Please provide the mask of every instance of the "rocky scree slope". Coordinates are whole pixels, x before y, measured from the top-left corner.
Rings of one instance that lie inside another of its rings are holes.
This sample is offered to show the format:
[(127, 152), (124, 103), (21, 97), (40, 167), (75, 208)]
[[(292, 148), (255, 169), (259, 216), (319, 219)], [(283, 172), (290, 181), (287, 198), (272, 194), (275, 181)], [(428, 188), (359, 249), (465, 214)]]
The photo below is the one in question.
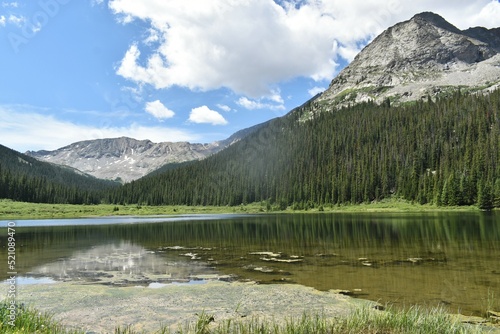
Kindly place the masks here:
[(425, 12), (416, 15), (409, 20), (390, 27), (377, 37), (358, 54), (352, 62), (333, 79), (328, 89), (316, 99), (316, 102), (330, 106), (341, 106), (371, 100), (380, 103), (388, 100), (394, 103), (405, 102), (449, 93), (459, 87), (471, 90), (490, 90), (500, 87), (500, 28), (490, 29), (478, 27), (461, 30), (449, 23), (439, 15), (429, 12)]

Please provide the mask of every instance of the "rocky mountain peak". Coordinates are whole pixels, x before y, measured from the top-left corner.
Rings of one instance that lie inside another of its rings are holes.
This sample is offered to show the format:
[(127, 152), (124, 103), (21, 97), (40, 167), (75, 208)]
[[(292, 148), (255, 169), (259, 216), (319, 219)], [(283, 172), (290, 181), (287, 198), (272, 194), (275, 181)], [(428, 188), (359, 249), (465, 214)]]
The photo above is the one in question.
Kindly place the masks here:
[(349, 65), (333, 79), (328, 89), (316, 101), (340, 106), (370, 100), (381, 102), (389, 97), (392, 102), (403, 102), (420, 98), (450, 90), (450, 87), (465, 86), (474, 87), (497, 86), (500, 81), (500, 29), (489, 29), (478, 27), (462, 31), (435, 13), (425, 12), (414, 16), (409, 20), (397, 24), (384, 31), (362, 50)]
[(112, 138), (80, 141), (53, 151), (29, 151), (25, 153), (40, 160), (73, 167), (86, 173), (99, 178), (128, 182), (137, 179), (166, 164), (201, 159), (221, 149), (217, 143), (205, 144), (193, 144), (185, 142), (170, 142), (154, 143), (149, 140), (138, 140), (126, 137)]
[(451, 24), (447, 21), (441, 16), (435, 13), (431, 12), (422, 12), (414, 16), (409, 20), (418, 24), (424, 25), (429, 24), (435, 27), (455, 33), (462, 33), (458, 28)]
[(199, 160), (217, 152), (234, 143), (263, 126), (264, 123), (237, 132), (225, 140), (205, 144), (182, 142), (168, 142), (154, 143), (149, 140), (138, 140), (127, 137), (113, 138), (79, 141), (53, 151), (29, 151), (25, 153), (40, 160), (71, 167), (99, 178), (128, 182), (139, 178), (169, 163), (178, 163), (195, 160)]

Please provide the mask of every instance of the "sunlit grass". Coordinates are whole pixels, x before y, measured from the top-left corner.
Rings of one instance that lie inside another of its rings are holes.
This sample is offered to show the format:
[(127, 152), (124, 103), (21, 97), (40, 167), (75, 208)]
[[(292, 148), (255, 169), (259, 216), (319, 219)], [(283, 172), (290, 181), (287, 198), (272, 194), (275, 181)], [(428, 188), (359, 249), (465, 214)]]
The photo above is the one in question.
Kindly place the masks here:
[[(378, 311), (367, 307), (355, 309), (349, 316), (330, 318), (320, 315), (309, 315), (305, 314), (299, 318), (288, 318), (284, 320), (259, 320), (258, 318), (217, 321), (214, 316), (204, 312), (198, 316), (197, 321), (186, 324), (178, 328), (163, 327), (154, 332), (160, 334), (227, 334), (231, 333), (238, 334), (266, 333), (273, 334), (320, 334), (365, 333), (371, 334), (380, 333), (411, 333), (434, 334), (488, 333), (493, 327), (463, 324), (447, 313), (441, 308), (430, 308), (414, 307), (404, 310), (390, 308), (386, 311)], [(84, 331), (68, 329), (53, 319), (51, 315), (39, 312), (31, 308), (18, 307), (15, 327), (9, 324), (9, 311), (5, 302), (0, 307), (0, 332), (4, 333), (77, 334), (84, 333)], [(132, 326), (114, 328), (114, 334), (134, 334), (147, 333), (143, 331), (135, 331)]]
[(34, 333), (41, 334), (83, 334), (84, 332), (80, 330), (72, 330), (67, 328), (52, 319), (54, 318), (49, 314), (40, 312), (32, 308), (21, 305), (14, 305), (15, 309), (15, 316), (11, 318), (12, 313), (10, 309), (11, 305), (5, 302), (0, 304), (0, 333), (11, 334), (30, 334)]
[(273, 205), (269, 205), (265, 202), (261, 202), (235, 206), (197, 206), (175, 205), (162, 206), (130, 205), (112, 205), (108, 204), (90, 205), (50, 204), (18, 202), (2, 199), (0, 203), (0, 218), (5, 219), (28, 219), (51, 218), (70, 218), (100, 216), (151, 215), (204, 214), (241, 213), (257, 214), (262, 213), (299, 213), (342, 212), (348, 213), (379, 212), (413, 212), (436, 211), (478, 211), (477, 207), (473, 206), (445, 207), (439, 207), (432, 205), (421, 205), (398, 199), (388, 199), (376, 202), (351, 205), (327, 205), (315, 206), (306, 209), (294, 210), (294, 206), (290, 206), (283, 210)]
[(334, 318), (329, 318), (319, 315), (304, 315), (299, 319), (290, 318), (282, 322), (270, 321), (261, 321), (257, 319), (251, 319), (247, 321), (235, 321), (229, 320), (223, 321), (219, 324), (210, 324), (207, 320), (210, 315), (203, 314), (195, 324), (191, 324), (175, 331), (175, 333), (190, 334), (227, 334), (231, 333), (240, 334), (265, 333), (274, 334), (324, 334), (365, 333), (369, 334), (382, 333), (411, 333), (434, 334), (484, 333), (489, 330), (484, 327), (464, 325), (440, 308), (427, 309), (418, 307), (413, 307), (406, 310), (389, 309), (388, 311), (377, 311), (367, 307), (356, 309), (350, 316)]

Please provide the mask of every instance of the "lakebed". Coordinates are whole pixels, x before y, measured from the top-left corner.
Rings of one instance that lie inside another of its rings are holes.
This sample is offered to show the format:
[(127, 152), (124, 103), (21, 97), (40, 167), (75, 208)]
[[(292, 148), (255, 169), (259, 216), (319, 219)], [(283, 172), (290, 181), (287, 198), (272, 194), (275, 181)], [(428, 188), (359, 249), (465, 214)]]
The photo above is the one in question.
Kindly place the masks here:
[[(18, 301), (34, 307), (38, 310), (54, 314), (54, 319), (71, 328), (82, 329), (87, 332), (100, 333), (112, 333), (116, 327), (124, 328), (128, 326), (135, 331), (155, 332), (166, 326), (170, 328), (172, 332), (188, 323), (195, 323), (202, 313), (213, 316), (215, 325), (229, 319), (240, 321), (255, 319), (281, 321), (292, 318), (299, 319), (304, 313), (312, 315), (323, 315), (330, 318), (347, 315), (357, 307), (369, 306), (375, 303), (342, 295), (334, 292), (322, 292), (312, 288), (299, 285), (261, 285), (253, 283), (212, 281), (202, 284), (170, 284), (159, 287), (147, 287), (141, 286), (119, 287), (91, 284), (63, 283), (23, 285), (18, 288)], [(4, 294), (0, 294), (0, 298), (5, 298)]]

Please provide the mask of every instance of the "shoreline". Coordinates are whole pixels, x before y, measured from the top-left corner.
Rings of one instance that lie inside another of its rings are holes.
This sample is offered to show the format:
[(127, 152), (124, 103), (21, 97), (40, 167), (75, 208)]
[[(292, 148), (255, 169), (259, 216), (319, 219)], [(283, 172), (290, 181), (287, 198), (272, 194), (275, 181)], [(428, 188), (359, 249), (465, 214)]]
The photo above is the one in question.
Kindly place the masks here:
[(102, 204), (96, 205), (53, 204), (18, 202), (4, 199), (0, 199), (0, 216), (4, 220), (27, 219), (68, 218), (80, 218), (118, 216), (178, 215), (189, 214), (247, 214), (320, 213), (409, 213), (432, 212), (482, 212), (475, 206), (440, 207), (431, 205), (422, 205), (396, 199), (386, 200), (374, 203), (362, 204), (321, 206), (307, 210), (294, 210), (290, 207), (285, 210), (268, 210), (265, 203), (254, 203), (237, 206), (193, 206), (177, 205), (159, 206), (121, 205)]
[[(343, 316), (347, 316), (356, 309), (362, 307), (374, 307), (377, 303), (370, 301), (349, 297), (332, 291), (324, 292), (308, 287), (296, 284), (280, 284), (262, 285), (251, 282), (246, 283), (236, 282), (211, 281), (201, 285), (179, 284), (168, 284), (159, 288), (152, 288), (135, 286), (131, 287), (119, 287), (91, 284), (80, 284), (72, 282), (61, 282), (50, 284), (20, 285), (18, 291), (17, 302), (54, 315), (54, 319), (69, 328), (77, 328), (98, 333), (112, 332), (117, 327), (130, 327), (137, 331), (153, 332), (165, 326), (173, 330), (188, 323), (196, 322), (199, 315), (203, 313), (214, 317), (216, 325), (228, 320), (238, 321), (255, 319), (280, 322), (290, 318), (299, 318), (306, 314), (320, 314), (330, 318)], [(5, 299), (3, 291), (0, 298)]]
[[(213, 328), (225, 328), (232, 323), (266, 324), (274, 328), (306, 319), (312, 323), (316, 319), (321, 319), (349, 323), (350, 319), (355, 322), (375, 321), (392, 317), (401, 317), (407, 320), (406, 311), (428, 322), (445, 321), (444, 325), (463, 329), (468, 328), (473, 333), (500, 333), (500, 326), (492, 319), (449, 313), (442, 309), (425, 309), (418, 306), (399, 311), (372, 301), (347, 296), (335, 290), (323, 291), (297, 284), (277, 284), (263, 285), (252, 282), (234, 282), (210, 281), (202, 285), (180, 284), (169, 284), (156, 288), (140, 286), (120, 287), (96, 284), (84, 284), (72, 282), (62, 282), (47, 284), (22, 285), (18, 287), (17, 305), (34, 310), (40, 315), (47, 314), (51, 320), (69, 330), (80, 331), (84, 333), (177, 333), (179, 329), (186, 328), (199, 323), (201, 319), (211, 319), (205, 325), (209, 325)], [(0, 300), (5, 300), (5, 294), (1, 291)], [(394, 331), (399, 332), (395, 326)]]

